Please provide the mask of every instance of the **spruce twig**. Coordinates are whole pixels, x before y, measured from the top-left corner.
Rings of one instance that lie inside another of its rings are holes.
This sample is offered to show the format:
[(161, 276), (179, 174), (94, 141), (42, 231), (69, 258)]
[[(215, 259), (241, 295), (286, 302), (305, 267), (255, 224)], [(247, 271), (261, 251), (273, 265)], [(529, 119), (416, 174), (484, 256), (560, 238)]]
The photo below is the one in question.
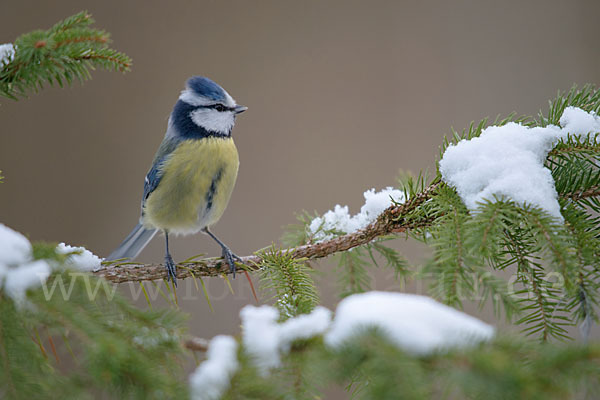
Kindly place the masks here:
[(191, 337), (184, 341), (184, 347), (192, 351), (205, 352), (208, 350), (209, 340), (203, 338), (195, 337)]
[(14, 44), (14, 56), (8, 63), (0, 64), (0, 96), (15, 100), (26, 95), (28, 91), (39, 91), (46, 82), (51, 86), (55, 84), (61, 87), (72, 84), (75, 79), (81, 82), (91, 78), (90, 71), (98, 67), (103, 69), (124, 72), (129, 71), (131, 64), (131, 60), (128, 56), (109, 47), (110, 36), (107, 32), (90, 27), (94, 22), (90, 14), (84, 11), (56, 23), (52, 28), (44, 31), (38, 30), (18, 36)]

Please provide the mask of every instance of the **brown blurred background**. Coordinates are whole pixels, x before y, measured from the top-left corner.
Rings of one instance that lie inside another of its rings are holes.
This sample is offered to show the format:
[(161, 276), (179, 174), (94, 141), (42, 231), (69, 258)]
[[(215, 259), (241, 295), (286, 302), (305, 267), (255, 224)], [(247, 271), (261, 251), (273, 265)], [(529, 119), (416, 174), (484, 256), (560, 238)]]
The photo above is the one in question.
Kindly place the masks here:
[[(536, 114), (557, 92), (575, 84), (600, 83), (600, 55), (598, 51), (599, 1), (439, 1), (435, 2), (405, 1), (53, 1), (3, 0), (0, 18), (0, 43), (13, 41), (19, 34), (39, 28), (47, 28), (59, 20), (86, 8), (113, 37), (113, 47), (130, 55), (134, 62), (131, 73), (93, 72), (93, 80), (69, 89), (48, 89), (19, 102), (0, 99), (0, 167), (7, 179), (0, 187), (0, 221), (36, 240), (59, 241), (85, 246), (100, 255), (108, 255), (137, 221), (144, 176), (165, 131), (167, 118), (187, 77), (204, 74), (224, 86), (240, 104), (249, 105), (249, 111), (241, 116), (233, 133), (240, 153), (241, 167), (235, 191), (225, 215), (214, 230), (241, 256), (279, 240), (285, 225), (294, 222), (294, 213), (304, 210), (324, 212), (339, 202), (358, 212), (364, 190), (394, 185), (399, 170), (434, 170), (439, 143), (452, 127), (460, 130), (472, 121), (507, 113)], [(191, 333), (209, 338), (218, 333), (239, 333), (238, 308), (253, 301), (245, 278), (235, 279), (233, 296), (220, 278), (206, 282), (216, 311), (212, 314), (191, 283), (185, 281), (179, 291), (184, 309), (191, 314)], [(219, 254), (218, 246), (202, 235), (172, 240), (174, 259), (181, 260), (198, 253)], [(320, 262), (324, 304), (333, 307), (336, 287), (331, 263)], [(163, 239), (155, 239), (138, 259), (147, 262), (163, 261)], [(422, 248), (410, 242), (399, 246), (411, 261), (418, 264), (426, 255)], [(373, 275), (375, 288), (398, 289), (385, 271)], [(471, 311), (492, 323), (494, 317)], [(425, 292), (423, 285), (412, 289)]]

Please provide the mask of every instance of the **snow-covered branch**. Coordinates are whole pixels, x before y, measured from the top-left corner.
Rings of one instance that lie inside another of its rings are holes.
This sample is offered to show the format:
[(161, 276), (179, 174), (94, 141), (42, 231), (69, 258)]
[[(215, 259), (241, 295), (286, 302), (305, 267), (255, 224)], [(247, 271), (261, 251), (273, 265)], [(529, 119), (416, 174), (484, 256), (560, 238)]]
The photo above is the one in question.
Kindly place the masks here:
[[(285, 250), (284, 252), (291, 252), (294, 258), (318, 259), (362, 245), (369, 243), (379, 237), (395, 233), (400, 233), (412, 229), (429, 225), (433, 221), (423, 220), (418, 222), (405, 220), (403, 217), (409, 214), (431, 197), (439, 186), (440, 182), (435, 182), (402, 204), (389, 206), (378, 218), (364, 229), (328, 240)], [(93, 272), (95, 275), (115, 283), (133, 281), (162, 280), (165, 276), (165, 267), (161, 264), (122, 263), (118, 264), (105, 265)], [(229, 268), (221, 258), (209, 258), (187, 263), (178, 264), (177, 276), (181, 279), (193, 276), (218, 276), (229, 273)], [(250, 268), (261, 263), (261, 258), (257, 255), (242, 257), (244, 264)]]
[[(436, 181), (403, 204), (390, 206), (372, 223), (365, 228), (348, 234), (320, 242), (296, 247), (284, 250), (284, 253), (291, 252), (295, 258), (320, 259), (356, 247), (367, 244), (380, 237), (391, 234), (404, 232), (411, 229), (429, 226), (434, 221), (430, 219), (423, 219), (418, 222), (405, 220), (403, 217), (409, 214), (426, 201), (431, 198), (435, 191), (442, 183)], [(93, 274), (115, 283), (142, 281), (161, 280), (165, 277), (165, 267), (161, 264), (122, 263), (105, 265), (93, 271)], [(229, 268), (221, 258), (208, 258), (196, 261), (178, 264), (178, 278), (183, 279), (193, 276), (206, 277), (220, 276), (230, 273)], [(600, 195), (600, 186), (583, 192), (576, 192), (563, 195), (562, 197), (579, 200)], [(261, 257), (257, 255), (241, 257), (246, 267), (251, 269), (261, 263)], [(238, 272), (245, 268), (238, 265)]]

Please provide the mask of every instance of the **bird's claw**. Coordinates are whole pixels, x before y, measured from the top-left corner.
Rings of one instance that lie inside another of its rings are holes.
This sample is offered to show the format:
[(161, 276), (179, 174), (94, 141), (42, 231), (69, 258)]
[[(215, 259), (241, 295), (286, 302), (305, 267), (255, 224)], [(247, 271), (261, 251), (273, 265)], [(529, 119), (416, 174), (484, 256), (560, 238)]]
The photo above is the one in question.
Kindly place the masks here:
[(176, 265), (170, 255), (166, 255), (168, 256), (165, 256), (165, 266), (167, 270), (167, 283), (170, 279), (172, 281), (175, 287), (177, 287), (176, 270)]
[(229, 266), (230, 272), (231, 273), (233, 274), (233, 278), (235, 278), (236, 269), (235, 262), (236, 260), (242, 263), (242, 259), (238, 256), (233, 253), (229, 248), (225, 247), (223, 247), (222, 253), (222, 257)]

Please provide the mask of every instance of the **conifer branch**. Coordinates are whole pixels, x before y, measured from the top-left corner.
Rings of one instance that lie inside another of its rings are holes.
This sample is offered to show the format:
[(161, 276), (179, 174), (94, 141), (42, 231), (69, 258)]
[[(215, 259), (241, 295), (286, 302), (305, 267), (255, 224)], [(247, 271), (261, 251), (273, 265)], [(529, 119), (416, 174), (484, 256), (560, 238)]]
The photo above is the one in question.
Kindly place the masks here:
[(192, 337), (185, 340), (183, 344), (185, 348), (192, 351), (205, 352), (208, 350), (209, 340), (202, 338), (196, 337)]
[[(430, 226), (437, 217), (430, 217), (414, 220), (405, 218), (432, 197), (438, 188), (443, 184), (439, 181), (435, 181), (404, 203), (390, 206), (372, 223), (362, 230), (317, 243), (312, 243), (281, 251), (283, 255), (291, 253), (293, 258), (319, 259), (363, 245), (367, 244), (378, 238), (391, 234), (400, 233), (419, 228)], [(165, 267), (161, 264), (143, 264), (131, 262), (113, 263), (106, 264), (92, 273), (114, 283), (160, 280), (165, 278)], [(230, 273), (228, 265), (220, 258), (206, 258), (199, 261), (180, 263), (177, 274), (178, 278), (183, 279), (193, 276), (215, 277)], [(560, 197), (576, 200), (600, 195), (600, 187), (594, 187), (585, 191), (564, 194)], [(259, 255), (242, 256), (244, 266), (238, 265), (238, 271), (245, 270), (252, 270), (263, 261)]]
[[(408, 230), (428, 226), (433, 222), (432, 218), (427, 218), (415, 221), (404, 218), (431, 198), (441, 183), (436, 181), (404, 203), (390, 206), (372, 223), (362, 230), (317, 243), (308, 244), (294, 248), (283, 250), (284, 255), (291, 253), (294, 259), (300, 258), (313, 259), (323, 258), (338, 252), (342, 252), (371, 242), (377, 238), (394, 233), (401, 233)], [(114, 283), (120, 283), (132, 281), (160, 280), (165, 278), (165, 267), (161, 264), (144, 264), (124, 262), (107, 264), (92, 273)], [(192, 276), (220, 276), (224, 274), (229, 274), (229, 266), (220, 258), (210, 258), (197, 261), (178, 264), (178, 278), (182, 279)], [(251, 269), (261, 263), (261, 257), (256, 255), (241, 257), (246, 267), (238, 266), (238, 270)]]
[(42, 88), (44, 83), (48, 84), (69, 85), (76, 79), (82, 82), (90, 78), (90, 71), (98, 67), (109, 70), (124, 72), (129, 71), (131, 64), (131, 60), (128, 56), (109, 47), (110, 36), (107, 32), (90, 27), (94, 22), (90, 14), (86, 12), (82, 12), (59, 22), (46, 31), (38, 30), (22, 35), (15, 40), (13, 55), (0, 63), (0, 96), (16, 100), (31, 90), (36, 91)]
[(600, 186), (594, 186), (582, 191), (578, 191), (564, 195), (563, 197), (569, 199), (577, 201), (578, 200), (591, 197), (595, 197), (600, 195)]
[(574, 145), (569, 145), (561, 143), (548, 153), (548, 157), (557, 156), (562, 154), (575, 153), (600, 153), (600, 145), (597, 144), (581, 143)]

